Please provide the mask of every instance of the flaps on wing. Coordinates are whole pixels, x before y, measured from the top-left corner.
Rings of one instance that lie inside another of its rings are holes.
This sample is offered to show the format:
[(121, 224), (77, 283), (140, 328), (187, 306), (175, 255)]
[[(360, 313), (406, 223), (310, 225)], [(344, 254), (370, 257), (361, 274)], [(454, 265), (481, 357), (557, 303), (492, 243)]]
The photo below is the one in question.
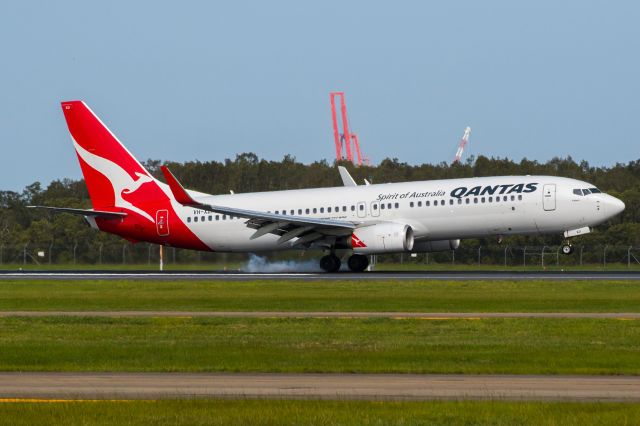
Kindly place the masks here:
[(65, 208), (61, 207), (41, 206), (27, 206), (27, 208), (44, 209), (55, 212), (72, 214), (90, 217), (97, 217), (105, 219), (118, 219), (123, 218), (127, 216), (127, 214), (123, 212), (118, 212), (102, 211), (90, 209), (85, 209)]
[(245, 226), (257, 230), (249, 239), (255, 239), (267, 234), (274, 234), (280, 236), (278, 243), (282, 244), (294, 238), (299, 238), (294, 244), (310, 243), (325, 237), (335, 238), (335, 236), (348, 235), (356, 228), (357, 224), (349, 221), (313, 218), (291, 215), (283, 215), (265, 212), (230, 207), (213, 205), (201, 202), (191, 196), (178, 181), (165, 165), (161, 169), (176, 200), (183, 205), (220, 214), (224, 214), (234, 217), (246, 218)]

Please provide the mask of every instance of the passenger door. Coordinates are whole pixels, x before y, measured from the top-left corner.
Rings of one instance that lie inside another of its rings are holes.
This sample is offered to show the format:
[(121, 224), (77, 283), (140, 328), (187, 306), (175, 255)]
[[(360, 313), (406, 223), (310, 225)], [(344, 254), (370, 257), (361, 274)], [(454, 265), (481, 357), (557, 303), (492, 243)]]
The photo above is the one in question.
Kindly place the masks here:
[(543, 187), (543, 207), (545, 211), (552, 211), (556, 209), (556, 184), (545, 184)]

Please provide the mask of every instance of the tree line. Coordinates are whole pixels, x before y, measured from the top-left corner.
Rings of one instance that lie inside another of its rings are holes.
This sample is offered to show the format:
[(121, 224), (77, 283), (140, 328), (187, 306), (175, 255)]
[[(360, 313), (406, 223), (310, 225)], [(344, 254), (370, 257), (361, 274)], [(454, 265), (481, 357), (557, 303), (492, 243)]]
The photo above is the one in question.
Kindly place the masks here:
[[(598, 227), (592, 233), (575, 239), (575, 244), (640, 246), (640, 160), (603, 167), (592, 166), (586, 161), (577, 162), (570, 158), (555, 158), (546, 162), (524, 159), (519, 162), (504, 158), (479, 157), (469, 157), (465, 163), (449, 164), (445, 163), (412, 165), (395, 159), (385, 159), (379, 165), (355, 167), (349, 163), (342, 163), (360, 185), (366, 179), (373, 183), (380, 183), (470, 177), (510, 175), (553, 175), (579, 179), (592, 183), (603, 191), (622, 199), (627, 207), (621, 215)], [(44, 187), (39, 181), (27, 186), (22, 192), (0, 191), (0, 244), (4, 251), (2, 262), (14, 261), (21, 256), (19, 247), (53, 252), (53, 262), (67, 262), (73, 260), (88, 263), (102, 262), (121, 261), (123, 240), (117, 237), (91, 230), (80, 217), (28, 209), (29, 204), (83, 208), (91, 208), (91, 203), (83, 180), (59, 179)], [(179, 180), (188, 188), (212, 194), (251, 192), (338, 186), (343, 185), (335, 165), (323, 160), (304, 165), (288, 154), (280, 162), (261, 159), (254, 153), (241, 153), (234, 158), (222, 161), (166, 163)], [(559, 244), (563, 239), (560, 235), (529, 237), (509, 237), (502, 244), (538, 246)], [(470, 249), (481, 245), (490, 247), (497, 244), (493, 239), (464, 241), (463, 245)], [(149, 160), (144, 163), (150, 173), (162, 180), (159, 160)], [(195, 254), (180, 254), (186, 259), (192, 259)], [(101, 248), (99, 254), (92, 248), (97, 246)]]

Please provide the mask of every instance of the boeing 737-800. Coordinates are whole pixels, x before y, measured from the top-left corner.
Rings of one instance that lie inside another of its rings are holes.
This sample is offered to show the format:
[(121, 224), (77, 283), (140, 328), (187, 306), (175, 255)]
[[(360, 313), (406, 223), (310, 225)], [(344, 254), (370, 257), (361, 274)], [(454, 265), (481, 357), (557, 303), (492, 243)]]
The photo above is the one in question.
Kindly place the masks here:
[(83, 101), (62, 102), (62, 108), (89, 193), (93, 208), (88, 210), (46, 206), (45, 208), (84, 216), (93, 228), (118, 235), (132, 242), (142, 241), (169, 246), (196, 250), (224, 252), (254, 252), (293, 249), (320, 249), (327, 253), (320, 260), (321, 269), (330, 272), (340, 270), (341, 258), (346, 258), (350, 271), (364, 271), (368, 265), (368, 255), (404, 252), (426, 252), (457, 249), (461, 239), (513, 235), (564, 234), (563, 253), (571, 253), (569, 238), (590, 232), (590, 228), (619, 214), (625, 207), (623, 202), (598, 190), (594, 185), (574, 179), (551, 176), (505, 176), (439, 180), (237, 194), (213, 195), (185, 189), (165, 166), (161, 168), (167, 183), (159, 182), (140, 164)]

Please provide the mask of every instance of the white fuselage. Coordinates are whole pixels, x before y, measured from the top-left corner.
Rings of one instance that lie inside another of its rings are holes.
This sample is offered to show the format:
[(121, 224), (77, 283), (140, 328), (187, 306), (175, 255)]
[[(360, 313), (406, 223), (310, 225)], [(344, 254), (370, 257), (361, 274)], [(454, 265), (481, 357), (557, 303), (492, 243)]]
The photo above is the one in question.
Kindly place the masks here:
[[(576, 190), (595, 189), (594, 185), (574, 179), (551, 176), (502, 176), (380, 184), (364, 186), (338, 187), (210, 196), (192, 191), (199, 200), (208, 204), (294, 216), (353, 221), (365, 226), (372, 223), (393, 222), (410, 225), (413, 230), (416, 241), (448, 240), (497, 236), (558, 233), (599, 224), (621, 212), (625, 205), (619, 200), (606, 194), (597, 192), (578, 195)], [(206, 244), (214, 251), (256, 251), (290, 249), (294, 245), (295, 239), (287, 244), (277, 244), (278, 235), (265, 235), (256, 239), (249, 239), (255, 230), (247, 227), (242, 219), (181, 206), (176, 210), (182, 221)]]

